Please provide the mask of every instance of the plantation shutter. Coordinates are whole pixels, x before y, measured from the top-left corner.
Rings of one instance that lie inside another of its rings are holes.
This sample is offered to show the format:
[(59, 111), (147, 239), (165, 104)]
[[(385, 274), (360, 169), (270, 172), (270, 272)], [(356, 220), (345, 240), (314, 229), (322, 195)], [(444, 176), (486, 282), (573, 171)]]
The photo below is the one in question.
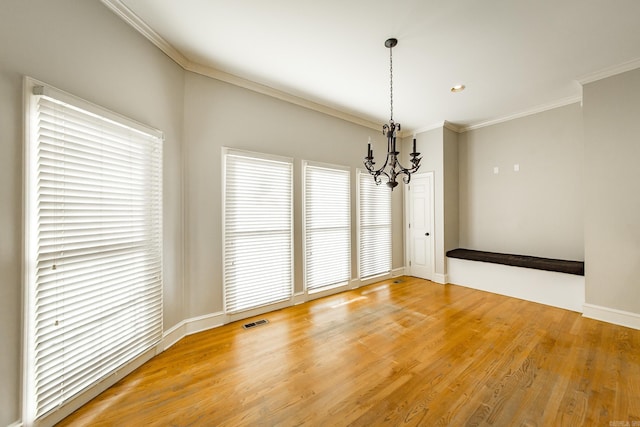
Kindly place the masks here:
[(95, 113), (100, 108), (91, 105), (91, 112), (61, 99), (70, 96), (38, 85), (34, 90), (33, 133), (30, 144), (30, 208), (33, 269), (29, 274), (33, 281), (29, 308), (32, 321), (32, 356), (35, 418), (44, 415), (158, 343), (162, 336), (162, 143), (160, 132), (152, 130), (148, 133), (114, 120), (115, 114), (107, 112), (111, 119)]
[(347, 283), (350, 278), (351, 255), (350, 178), (349, 170), (305, 164), (305, 281), (307, 290), (311, 291)]
[(383, 185), (378, 186), (371, 175), (359, 169), (358, 174), (359, 196), (359, 274), (361, 279), (387, 273), (391, 271), (392, 246), (391, 195), (389, 188)]
[(291, 160), (272, 157), (255, 155), (227, 149), (224, 158), (225, 163), (224, 230), (224, 288), (226, 313), (234, 313), (290, 299), (293, 291), (293, 166)]

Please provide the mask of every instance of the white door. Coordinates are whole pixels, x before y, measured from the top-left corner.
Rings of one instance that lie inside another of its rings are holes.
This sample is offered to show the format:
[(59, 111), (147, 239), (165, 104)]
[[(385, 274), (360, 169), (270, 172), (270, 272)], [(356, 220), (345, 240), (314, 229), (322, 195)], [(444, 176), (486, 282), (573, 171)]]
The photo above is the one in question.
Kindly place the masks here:
[(434, 248), (433, 221), (433, 172), (412, 176), (408, 189), (407, 206), (408, 217), (407, 222), (407, 266), (409, 275), (430, 280), (433, 278), (433, 252)]

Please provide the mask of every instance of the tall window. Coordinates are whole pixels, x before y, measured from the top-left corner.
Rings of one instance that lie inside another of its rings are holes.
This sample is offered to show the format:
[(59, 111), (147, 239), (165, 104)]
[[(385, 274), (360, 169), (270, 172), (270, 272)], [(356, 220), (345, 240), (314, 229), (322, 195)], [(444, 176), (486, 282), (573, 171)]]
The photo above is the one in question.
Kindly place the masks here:
[(27, 279), (26, 319), (27, 389), (28, 423), (47, 414), (158, 343), (162, 336), (162, 138), (160, 133), (62, 92), (28, 80), (29, 102), (26, 154), (26, 255), (25, 268)]
[(305, 163), (304, 168), (304, 187), (305, 195), (304, 199), (305, 237), (305, 281), (307, 290), (312, 291), (348, 283), (350, 276), (351, 257), (350, 198), (350, 174), (348, 169)]
[(225, 170), (224, 219), (224, 288), (226, 313), (234, 313), (290, 299), (293, 291), (293, 178), (292, 163), (290, 159), (250, 153), (223, 148), (223, 158)]
[(376, 185), (371, 175), (362, 170), (358, 170), (357, 177), (358, 181), (359, 197), (358, 203), (359, 213), (359, 277), (362, 279), (387, 273), (391, 271), (392, 246), (391, 199), (391, 191), (384, 185)]

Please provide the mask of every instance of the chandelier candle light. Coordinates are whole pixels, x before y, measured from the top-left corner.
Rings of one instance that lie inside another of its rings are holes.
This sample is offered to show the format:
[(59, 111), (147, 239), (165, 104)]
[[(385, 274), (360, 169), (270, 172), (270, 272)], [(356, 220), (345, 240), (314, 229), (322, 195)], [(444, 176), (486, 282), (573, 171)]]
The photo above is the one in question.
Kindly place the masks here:
[(379, 169), (375, 170), (375, 164), (370, 138), (368, 144), (367, 155), (364, 159), (364, 164), (369, 173), (373, 176), (377, 186), (382, 182), (381, 175), (387, 176), (387, 181), (386, 185), (393, 190), (398, 184), (396, 180), (398, 175), (404, 174), (403, 180), (405, 184), (409, 183), (411, 178), (411, 174), (416, 172), (419, 168), (421, 159), (416, 151), (416, 138), (413, 139), (413, 151), (410, 155), (410, 159), (412, 167), (408, 169), (402, 166), (398, 160), (399, 153), (396, 147), (396, 142), (397, 132), (401, 132), (401, 127), (400, 123), (395, 123), (393, 119), (393, 73), (392, 48), (396, 46), (398, 41), (394, 38), (390, 38), (385, 41), (385, 46), (389, 48), (390, 56), (390, 119), (389, 123), (382, 126), (383, 134), (387, 136), (388, 144), (388, 150), (386, 159), (384, 165)]

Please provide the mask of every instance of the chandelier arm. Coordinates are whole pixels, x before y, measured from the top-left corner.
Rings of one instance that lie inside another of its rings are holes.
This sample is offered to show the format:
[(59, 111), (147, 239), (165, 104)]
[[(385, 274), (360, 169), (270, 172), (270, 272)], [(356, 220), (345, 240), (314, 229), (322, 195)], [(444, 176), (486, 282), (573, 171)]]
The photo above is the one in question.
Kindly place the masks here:
[(373, 169), (369, 169), (370, 173), (375, 174), (375, 176), (379, 176), (381, 174), (385, 174), (388, 178), (388, 174), (384, 171), (389, 163), (389, 161), (390, 153), (388, 153), (383, 166), (377, 170)]
[(409, 184), (411, 180), (411, 174), (405, 174), (404, 178), (403, 176), (403, 181), (405, 184)]
[(373, 177), (376, 184), (376, 185), (380, 185), (382, 182), (381, 174), (387, 177), (387, 180), (391, 180), (387, 172), (381, 168), (382, 169), (380, 169), (376, 171), (370, 171), (370, 173)]
[(406, 168), (401, 164), (399, 160), (397, 160), (397, 165), (402, 173), (409, 174), (416, 172), (419, 168), (420, 166), (420, 162), (421, 158), (415, 158), (411, 160), (412, 166), (411, 168)]
[[(382, 183), (381, 175), (383, 175), (387, 178), (387, 182), (395, 182), (395, 177), (397, 176), (397, 172), (395, 170), (395, 164), (397, 163), (397, 159), (390, 162), (390, 158), (392, 157), (392, 153), (388, 153), (386, 157), (385, 162), (383, 166), (377, 170), (369, 170), (371, 175), (373, 175), (375, 181), (378, 186)], [(389, 166), (389, 171), (387, 171), (387, 166)]]

